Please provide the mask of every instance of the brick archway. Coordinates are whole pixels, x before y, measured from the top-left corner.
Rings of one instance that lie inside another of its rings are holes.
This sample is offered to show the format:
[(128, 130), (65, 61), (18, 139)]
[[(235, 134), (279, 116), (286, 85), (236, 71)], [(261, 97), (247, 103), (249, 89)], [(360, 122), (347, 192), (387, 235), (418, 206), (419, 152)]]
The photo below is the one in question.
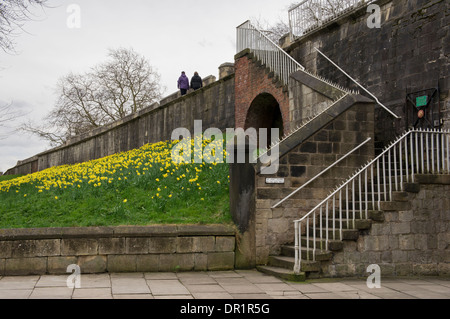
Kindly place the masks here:
[[(261, 66), (259, 62), (253, 59), (251, 54), (246, 50), (235, 56), (235, 127), (245, 128), (252, 127), (258, 128), (263, 127), (270, 128), (273, 123), (266, 124), (269, 120), (263, 118), (268, 117), (263, 113), (266, 111), (272, 112), (276, 111), (278, 113), (273, 113), (281, 123), (274, 127), (283, 127), (283, 133), (289, 132), (290, 124), (289, 101), (288, 93), (286, 89), (274, 83), (273, 76), (268, 72), (266, 67)], [(282, 136), (281, 129), (279, 134)]]
[(269, 132), (268, 141), (270, 145), (270, 128), (279, 128), (280, 132), (280, 138), (284, 133), (284, 128), (282, 115), (278, 101), (269, 93), (262, 93), (257, 96), (252, 102), (248, 110), (246, 118), (245, 123), (244, 129), (255, 128), (258, 132), (260, 128), (265, 128), (269, 129), (268, 134)]

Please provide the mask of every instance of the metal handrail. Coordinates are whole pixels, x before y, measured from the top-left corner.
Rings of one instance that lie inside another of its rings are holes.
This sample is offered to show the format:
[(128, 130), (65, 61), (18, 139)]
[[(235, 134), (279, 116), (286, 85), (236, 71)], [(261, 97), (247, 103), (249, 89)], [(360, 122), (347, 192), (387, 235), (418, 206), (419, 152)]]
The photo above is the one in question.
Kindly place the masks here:
[(277, 207), (285, 201), (297, 193), (302, 189), (311, 183), (319, 177), (335, 166), (350, 155), (363, 146), (371, 140), (370, 136), (363, 142), (359, 145), (350, 151), (338, 160), (336, 161), (311, 179), (300, 187), (298, 188), (290, 194), (273, 206), (272, 205), (272, 209)]
[(375, 96), (363, 86), (354, 79), (347, 73), (334, 62), (319, 50), (320, 49), (315, 48), (315, 50), (319, 53), (338, 69), (352, 81), (361, 88), (374, 99), (377, 103), (379, 105), (383, 108), (394, 117), (399, 120), (401, 118), (398, 116), (389, 109), (379, 101), (377, 97)]
[(337, 18), (344, 13), (357, 9), (374, 2), (375, 0), (346, 0), (336, 1), (331, 5), (329, 0), (306, 0), (293, 7), (289, 11), (289, 23), (291, 32), (291, 39), (293, 40), (297, 37), (303, 36), (317, 27), (320, 27), (323, 23)]
[(252, 23), (248, 20), (237, 27), (237, 54), (245, 49), (250, 49), (262, 63), (268, 66), (285, 84), (289, 84), (289, 78), (291, 74), (300, 69), (304, 71), (304, 67), (294, 59), (286, 52), (276, 44), (260, 30), (251, 24)]
[[(323, 249), (323, 239), (325, 239), (325, 250), (328, 250), (329, 231), (332, 230), (332, 240), (343, 239), (343, 213), (347, 220), (347, 229), (350, 229), (350, 221), (355, 227), (356, 211), (359, 211), (361, 219), (364, 214), (367, 220), (369, 204), (380, 209), (381, 197), (385, 201), (392, 199), (392, 191), (403, 190), (403, 181), (414, 182), (416, 173), (444, 173), (450, 174), (450, 130), (417, 130), (413, 129), (405, 133), (387, 147), (381, 154), (364, 166), (346, 181), (333, 191), (322, 201), (300, 219), (294, 221), (295, 233), (295, 261), (294, 272), (299, 273), (301, 269), (301, 251), (302, 247), (301, 240), (301, 223), (306, 221), (306, 238), (307, 260), (309, 260), (310, 220), (312, 220), (313, 245), (312, 252), (312, 259), (315, 260), (316, 246), (316, 231), (318, 231), (320, 240), (320, 249)], [(332, 225), (331, 230), (328, 223), (330, 204), (332, 208)], [(325, 227), (321, 224), (325, 205)], [(338, 222), (340, 226), (336, 226), (336, 213), (339, 213)], [(316, 227), (316, 218), (319, 214), (319, 228)], [(339, 236), (336, 235), (336, 227), (339, 234)], [(369, 185), (371, 194), (369, 199)], [(355, 202), (358, 196), (359, 202)], [(351, 209), (348, 207), (351, 201)]]

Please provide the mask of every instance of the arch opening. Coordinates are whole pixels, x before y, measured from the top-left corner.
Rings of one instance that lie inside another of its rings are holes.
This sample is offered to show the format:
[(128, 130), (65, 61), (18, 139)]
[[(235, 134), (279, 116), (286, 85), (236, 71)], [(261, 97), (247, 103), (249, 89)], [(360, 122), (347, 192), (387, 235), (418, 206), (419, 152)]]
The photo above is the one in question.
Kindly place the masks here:
[(255, 98), (252, 102), (247, 113), (244, 130), (246, 130), (249, 128), (255, 128), (259, 134), (259, 129), (264, 128), (268, 128), (268, 137), (267, 142), (269, 146), (271, 142), (271, 128), (278, 128), (280, 137), (284, 135), (283, 119), (279, 103), (271, 94), (266, 93), (262, 93)]

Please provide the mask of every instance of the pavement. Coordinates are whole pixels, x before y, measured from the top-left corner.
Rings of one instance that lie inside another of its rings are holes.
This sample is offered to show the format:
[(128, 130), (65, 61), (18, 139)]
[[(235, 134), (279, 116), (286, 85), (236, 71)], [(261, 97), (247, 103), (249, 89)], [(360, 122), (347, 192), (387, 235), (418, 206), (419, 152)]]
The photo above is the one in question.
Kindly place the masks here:
[(450, 299), (450, 278), (433, 277), (411, 278), (381, 278), (381, 288), (369, 288), (364, 279), (331, 279), (313, 280), (301, 283), (289, 282), (259, 272), (255, 270), (235, 270), (231, 271), (201, 272), (159, 273), (136, 273), (80, 274), (79, 288), (68, 288), (67, 283), (69, 275), (12, 276), (0, 277), (0, 299)]

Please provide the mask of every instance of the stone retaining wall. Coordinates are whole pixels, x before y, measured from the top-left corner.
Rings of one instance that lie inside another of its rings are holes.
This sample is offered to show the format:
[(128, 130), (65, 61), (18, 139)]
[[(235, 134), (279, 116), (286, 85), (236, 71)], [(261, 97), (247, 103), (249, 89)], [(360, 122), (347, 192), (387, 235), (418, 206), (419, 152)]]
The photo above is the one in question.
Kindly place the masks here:
[(190, 271), (223, 270), (234, 269), (235, 253), (235, 229), (230, 226), (215, 225), (201, 226), (192, 225), (174, 226), (145, 226), (139, 227), (133, 226), (111, 227), (77, 228), (10, 229), (6, 230), (0, 230), (0, 275), (63, 274), (67, 274), (67, 267), (72, 264), (80, 266), (82, 273), (129, 272)]
[(322, 264), (322, 272), (327, 277), (366, 276), (366, 269), (369, 264), (376, 264), (380, 266), (382, 276), (424, 276), (429, 275), (438, 276), (448, 276), (450, 272), (450, 234), (449, 230), (450, 210), (450, 175), (416, 175), (416, 183), (407, 185), (406, 192), (393, 193), (394, 201), (382, 203), (382, 220), (373, 222), (370, 230), (362, 231), (357, 241), (344, 241), (343, 251), (335, 253), (331, 261)]

